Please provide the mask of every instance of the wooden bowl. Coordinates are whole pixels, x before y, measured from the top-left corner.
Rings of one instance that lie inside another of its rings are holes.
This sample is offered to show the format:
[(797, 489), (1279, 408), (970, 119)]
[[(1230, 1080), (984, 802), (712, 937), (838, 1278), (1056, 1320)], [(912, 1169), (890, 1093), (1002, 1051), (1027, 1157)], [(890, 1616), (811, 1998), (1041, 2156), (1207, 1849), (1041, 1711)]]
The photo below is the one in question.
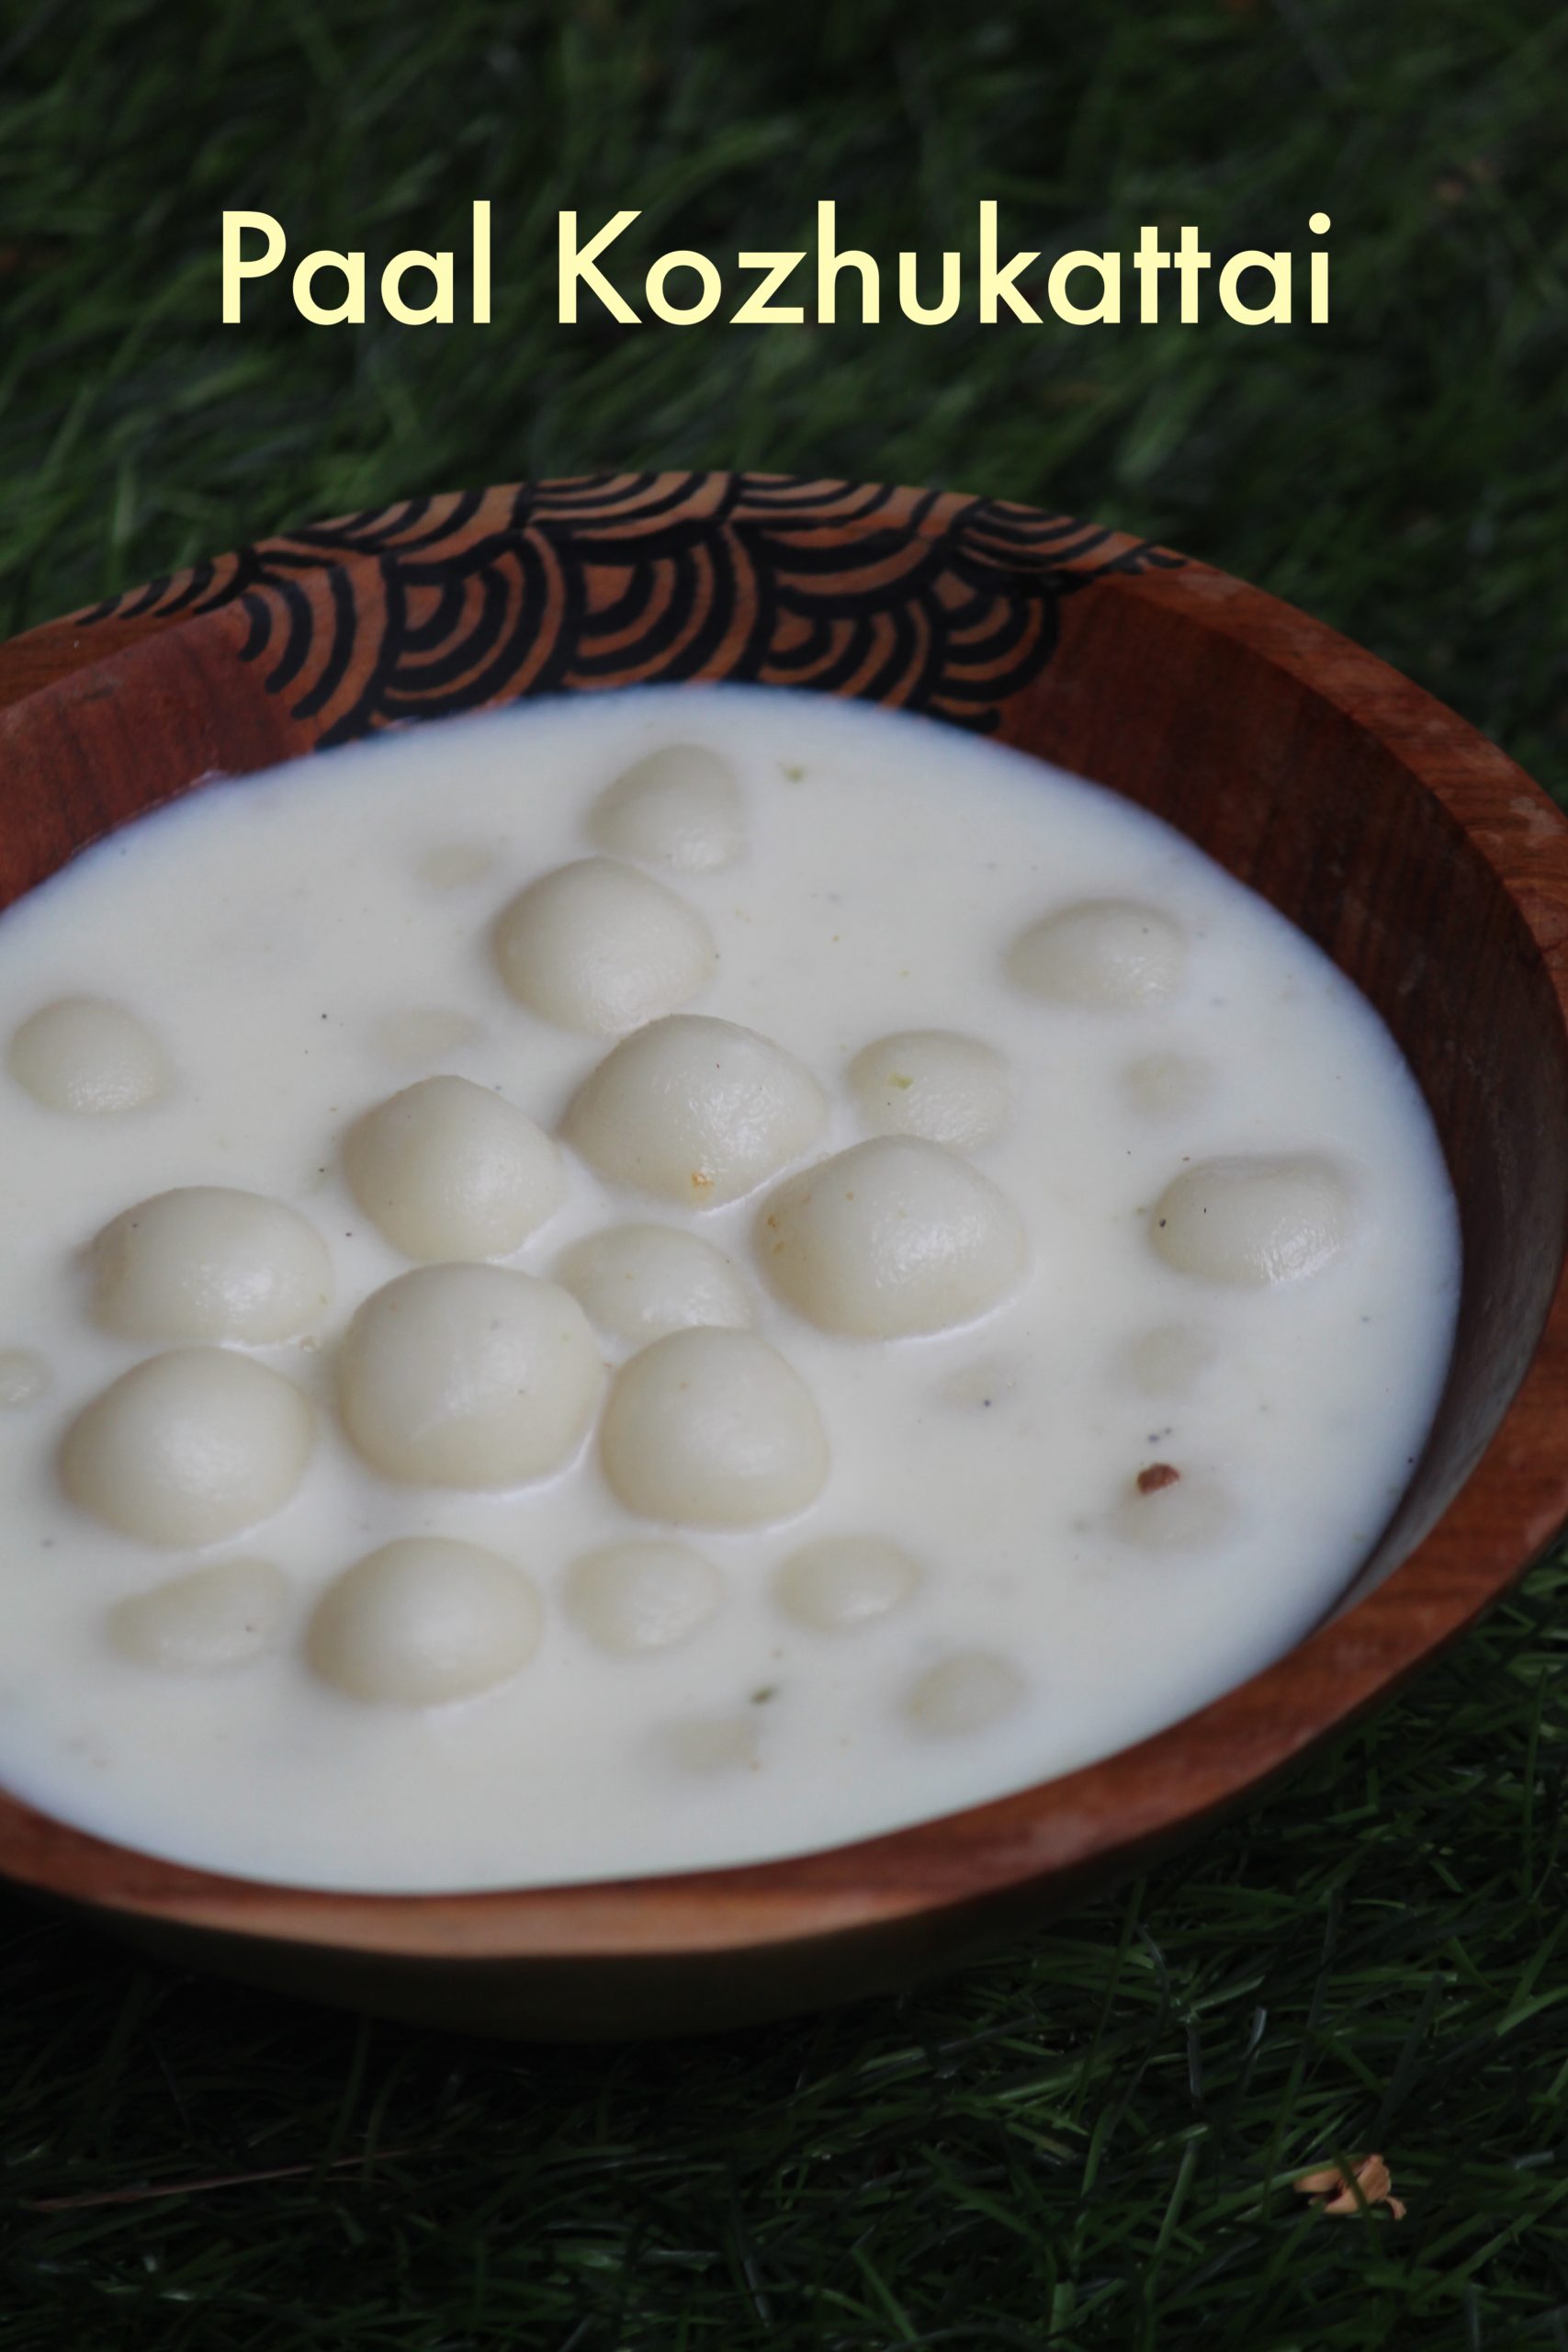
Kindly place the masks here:
[(0, 1870), (156, 1949), (294, 1991), (470, 2029), (587, 2038), (728, 2026), (892, 1986), (1094, 1891), (1243, 1798), (1402, 1683), (1506, 1590), (1568, 1517), (1568, 1306), (1562, 1281), (1568, 1185), (1568, 823), (1515, 765), (1450, 711), (1335, 633), (1235, 579), (1111, 533), (1002, 503), (931, 492), (748, 475), (598, 477), (409, 503), (264, 543), (35, 631), (0, 650), (0, 904), (29, 888), (107, 831), (216, 775), (255, 769), (392, 724), (538, 694), (657, 680), (740, 678), (861, 696), (985, 731), (1100, 781), (1159, 812), (1291, 917), (1360, 985), (1394, 1033), (1432, 1106), (1461, 1208), (1466, 1264), (1455, 1354), (1430, 1441), (1395, 1516), (1332, 1618), (1275, 1665), (1155, 1738), (1022, 1793), (874, 1839), (762, 1866), (528, 1892), (394, 1898), (290, 1890), (188, 1870), (103, 1842), (0, 1796)]

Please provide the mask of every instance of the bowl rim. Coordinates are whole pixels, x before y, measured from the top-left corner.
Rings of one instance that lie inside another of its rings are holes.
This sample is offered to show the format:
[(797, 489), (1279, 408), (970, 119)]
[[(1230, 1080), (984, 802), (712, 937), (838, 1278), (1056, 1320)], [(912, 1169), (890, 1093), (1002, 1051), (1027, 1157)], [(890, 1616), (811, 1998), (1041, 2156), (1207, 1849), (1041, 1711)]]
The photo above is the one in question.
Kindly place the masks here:
[[(60, 1822), (0, 1790), (0, 1874), (32, 1890), (125, 1916), (290, 1945), (425, 1961), (631, 1960), (730, 1953), (841, 1937), (1012, 1896), (1046, 1879), (1062, 1886), (1113, 1874), (1259, 1792), (1300, 1757), (1391, 1696), (1518, 1580), (1568, 1520), (1568, 1263), (1560, 1256), (1551, 1303), (1524, 1376), (1477, 1463), (1431, 1529), (1391, 1573), (1258, 1673), (1156, 1734), (1055, 1780), (872, 1838), (761, 1862), (577, 1884), (433, 1894), (365, 1894), (246, 1880), (162, 1860)], [(1266, 592), (1195, 560), (1152, 552), (1123, 536), (1075, 526), (1062, 566), (1134, 603), (1170, 604), (1329, 704), (1373, 739), (1443, 806), (1506, 896), (1540, 956), (1568, 1039), (1568, 818), (1509, 758), (1459, 716), (1371, 653)], [(199, 627), (203, 614), (164, 580), (0, 645), (0, 742), (7, 712), (111, 658), (126, 675), (147, 638)], [(923, 539), (951, 526), (955, 510), (987, 503), (915, 489), (817, 483), (817, 490), (874, 496), (881, 522)], [(716, 474), (568, 478), (531, 489), (573, 492), (628, 479), (657, 499), (739, 479)], [(378, 557), (351, 554), (323, 569), (347, 575)], [(209, 582), (244, 556), (197, 568)], [(109, 612), (126, 626), (88, 627)]]

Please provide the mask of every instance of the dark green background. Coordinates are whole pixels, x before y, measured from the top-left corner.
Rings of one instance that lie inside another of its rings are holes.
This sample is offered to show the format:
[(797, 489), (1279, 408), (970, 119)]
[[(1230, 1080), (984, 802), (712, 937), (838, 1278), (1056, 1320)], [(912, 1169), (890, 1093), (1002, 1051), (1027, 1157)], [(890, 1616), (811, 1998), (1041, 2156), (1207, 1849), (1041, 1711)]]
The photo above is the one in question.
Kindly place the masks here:
[[(1551, 787), (1564, 783), (1568, 19), (1546, 0), (1192, 0), (1168, 6), (586, 5), (572, 12), (473, 0), (164, 0), (33, 6), (0, 7), (0, 626), (18, 627), (268, 529), (415, 492), (599, 467), (734, 465), (926, 481), (1065, 507), (1171, 541), (1293, 598), (1388, 656), (1503, 741)], [(1568, 1736), (1560, 1561), (1371, 1730), (1142, 1885), (919, 1997), (683, 2049), (536, 2053), (374, 2027), (158, 1972), (20, 1906), (4, 1910), (0, 2155), (6, 2161), (0, 2352), (18, 2347), (615, 2347), (1226, 2346), (1247, 2352), (1568, 2346), (1568, 1994), (1561, 1811)], [(973, 243), (976, 200), (998, 198), (1008, 245), (1131, 245), (1141, 221), (1198, 223), (1209, 248), (1306, 246), (1309, 211), (1333, 215), (1335, 320), (1326, 330), (916, 328), (688, 331), (554, 323), (555, 212), (641, 206), (637, 251), (802, 243), (821, 196), (839, 199), (841, 236), (878, 254)], [(242, 328), (218, 325), (220, 209), (266, 209), (306, 247), (460, 244), (473, 197), (495, 205), (495, 322), (486, 330), (310, 329), (292, 314), (281, 276), (253, 291)], [(1303, 2165), (1377, 2145), (1390, 2157), (1408, 2219), (1337, 2222), (1308, 2213), (1288, 2183)]]

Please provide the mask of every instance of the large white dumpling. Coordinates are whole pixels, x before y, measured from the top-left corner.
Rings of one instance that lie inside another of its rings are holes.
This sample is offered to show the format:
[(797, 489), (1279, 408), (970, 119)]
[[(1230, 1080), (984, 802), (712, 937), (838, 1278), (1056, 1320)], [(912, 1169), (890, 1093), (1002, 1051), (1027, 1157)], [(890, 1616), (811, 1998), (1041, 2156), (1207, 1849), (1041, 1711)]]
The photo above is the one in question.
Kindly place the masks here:
[(773, 1596), (783, 1613), (818, 1632), (847, 1633), (876, 1622), (908, 1602), (924, 1580), (921, 1566), (904, 1548), (885, 1538), (863, 1534), (820, 1537), (800, 1547), (783, 1563), (773, 1580)]
[(6, 1061), (12, 1076), (45, 1107), (79, 1115), (98, 1115), (139, 1110), (164, 1100), (174, 1088), (174, 1072), (162, 1045), (146, 1024), (124, 1005), (107, 999), (73, 996), (46, 1004), (22, 1023), (12, 1037)]
[(615, 1046), (581, 1086), (568, 1111), (564, 1130), (569, 1141), (609, 1181), (693, 1208), (716, 1207), (742, 1196), (806, 1152), (821, 1130), (828, 1110), (823, 1090), (807, 1069), (767, 1037), (727, 1021), (698, 1015), (678, 1015), (651, 1023)]
[(673, 1333), (634, 1356), (615, 1376), (603, 1423), (603, 1459), (611, 1486), (629, 1510), (654, 1520), (714, 1527), (744, 1527), (784, 1518), (804, 1510), (822, 1489), (829, 1464), (828, 1442), (815, 1404), (796, 1373), (774, 1349), (750, 1332), (704, 1329)]
[(361, 1454), (388, 1477), (404, 1482), (482, 1489), (513, 1487), (545, 1476), (569, 1458), (588, 1429), (602, 1385), (603, 1368), (588, 1323), (576, 1301), (558, 1285), (511, 1270), (471, 1263), (423, 1267), (398, 1278), (372, 1295), (357, 1311), (344, 1340), (338, 1364), (339, 1400), (345, 1428)]
[(423, 1535), (393, 1541), (364, 1557), (333, 1581), (316, 1608), (307, 1634), (306, 1653), (312, 1669), (355, 1698), (372, 1703), (429, 1706), (470, 1697), (510, 1679), (536, 1654), (542, 1634), (543, 1614), (536, 1590), (523, 1570), (494, 1552), (464, 1541)]
[(1056, 910), (1027, 927), (1012, 944), (1006, 961), (1012, 980), (1031, 992), (1062, 1003), (1113, 1011), (1129, 1011), (1159, 1003), (1175, 995), (1185, 977), (1186, 944), (1182, 928), (1157, 908), (1141, 901), (1097, 899)]
[(1322, 1269), (1343, 1250), (1355, 1227), (1352, 1190), (1342, 1170), (1321, 1154), (1221, 1156), (1187, 1169), (1166, 1189), (1152, 1212), (1150, 1229), (1155, 1247), (1168, 1264), (1185, 1273), (1231, 1286), (1260, 1286), (1305, 1276)]
[(317, 1327), (330, 1307), (333, 1286), (332, 1262), (319, 1233), (301, 1215), (280, 1201), (236, 1188), (198, 1186), (166, 1191), (123, 1212), (99, 1233), (92, 1247), (93, 1306), (96, 1318), (108, 1329), (142, 1340), (193, 1341), (229, 1340), (258, 1346), (286, 1341)]
[(169, 1547), (197, 1546), (227, 1538), (278, 1511), (295, 1494), (307, 1466), (314, 1436), (314, 1415), (307, 1399), (283, 1376), (244, 1356), (220, 1348), (188, 1347), (152, 1357), (129, 1370), (84, 1409), (67, 1433), (60, 1456), (62, 1482), (73, 1499), (110, 1526), (140, 1541)]
[(997, 1304), (1017, 1283), (1027, 1256), (1023, 1227), (1012, 1205), (989, 1180), (945, 1147), (921, 1138), (888, 1136), (857, 1145), (789, 1179), (768, 1197), (758, 1216), (755, 1239), (762, 1264), (776, 1290), (796, 1310), (825, 1329), (881, 1340), (936, 1331), (971, 1319)]
[(687, 1544), (670, 1540), (631, 1539), (607, 1544), (578, 1556), (568, 1571), (565, 1588), (566, 1609), (580, 1632), (598, 1647), (619, 1656), (664, 1650), (690, 1637), (713, 1617), (723, 1597), (723, 1577), (716, 1566)]
[(675, 744), (652, 752), (622, 774), (602, 793), (590, 816), (590, 830), (597, 843), (613, 854), (688, 873), (714, 871), (736, 862), (745, 843), (744, 813), (733, 769), (723, 756), (697, 744)]
[(502, 976), (513, 994), (558, 1025), (594, 1036), (618, 1036), (687, 1003), (711, 978), (717, 954), (706, 925), (697, 912), (655, 878), (614, 860), (594, 857), (572, 863), (535, 880), (503, 910), (495, 926), (494, 946)]
[(558, 1209), (566, 1189), (560, 1154), (553, 1139), (500, 1094), (460, 1076), (436, 1076), (417, 1082), (373, 1108), (352, 1126), (343, 1145), (345, 1171), (356, 1200), (393, 1246), (411, 1258), (424, 1261), (472, 1260), (510, 1255)]
[(959, 1148), (974, 1148), (996, 1137), (1010, 1122), (1013, 1091), (1007, 1065), (999, 1052), (977, 1038), (941, 1029), (898, 1033), (866, 1046), (849, 1066), (849, 1080), (866, 1124), (876, 1133), (915, 1135)]
[(668, 1227), (629, 1223), (588, 1235), (566, 1254), (558, 1274), (601, 1331), (641, 1346), (675, 1329), (696, 1327), (749, 1328), (754, 1316), (745, 1283), (731, 1261), (700, 1238)]
[(107, 1630), (113, 1646), (132, 1661), (170, 1672), (191, 1673), (219, 1671), (248, 1662), (272, 1645), (282, 1625), (288, 1603), (288, 1581), (274, 1563), (256, 1559), (232, 1559), (200, 1566), (122, 1600), (109, 1613)]

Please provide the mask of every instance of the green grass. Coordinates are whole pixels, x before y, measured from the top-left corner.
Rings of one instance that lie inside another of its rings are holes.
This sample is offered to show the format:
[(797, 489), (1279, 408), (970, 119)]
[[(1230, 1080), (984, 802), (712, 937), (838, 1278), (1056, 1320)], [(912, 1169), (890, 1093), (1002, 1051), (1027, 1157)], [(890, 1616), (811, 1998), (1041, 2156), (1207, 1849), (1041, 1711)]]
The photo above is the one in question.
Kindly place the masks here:
[[(355, 2021), (136, 1965), (85, 1933), (16, 1912), (0, 1995), (11, 2244), (0, 2347), (105, 2343), (128, 2352), (551, 2347), (1063, 2346), (1218, 2346), (1264, 2352), (1562, 2346), (1568, 2338), (1568, 2169), (1564, 2164), (1563, 1804), (1568, 1573), (1546, 1572), (1404, 1702), (1260, 1809), (1134, 1887), (949, 1983), (907, 1998), (719, 2040), (646, 2049), (522, 2051)], [(1410, 2209), (1405, 2222), (1323, 2219), (1289, 2185), (1306, 2165), (1379, 2148)], [(297, 2177), (213, 2188), (203, 2182), (288, 2166)]]
[[(1463, 709), (1561, 793), (1568, 782), (1568, 468), (1562, 454), (1568, 356), (1568, 21), (1550, 0), (1108, 0), (1078, 9), (802, 0), (781, 18), (730, 2), (521, 8), (494, 0), (14, 3), (0, 17), (0, 628), (17, 627), (275, 526), (421, 490), (604, 466), (740, 464), (953, 484), (1071, 508), (1186, 546), (1326, 616)], [(1, 1910), (0, 2154), (6, 2159), (0, 2352), (333, 2346), (333, 2352), (597, 2352), (933, 2346), (1319, 2352), (1568, 2346), (1568, 1910), (1562, 1852), (1568, 1571), (1559, 1558), (1400, 1705), (1266, 1804), (1125, 1893), (918, 1997), (688, 2048), (531, 2053), (351, 2021), (152, 1969), (17, 1904)], [(972, 242), (975, 200), (996, 196), (1012, 244), (1129, 243), (1142, 220), (1199, 222), (1210, 246), (1303, 246), (1309, 210), (1334, 215), (1335, 320), (1328, 329), (655, 331), (554, 324), (554, 212), (640, 203), (639, 253), (801, 243), (820, 196), (838, 198), (842, 234), (880, 254)], [(218, 215), (226, 203), (277, 212), (294, 245), (453, 243), (477, 195), (496, 207), (496, 321), (489, 330), (307, 329), (272, 280), (240, 330), (218, 326)], [(1409, 2218), (1331, 2221), (1288, 2186), (1304, 2165), (1379, 2147)]]

